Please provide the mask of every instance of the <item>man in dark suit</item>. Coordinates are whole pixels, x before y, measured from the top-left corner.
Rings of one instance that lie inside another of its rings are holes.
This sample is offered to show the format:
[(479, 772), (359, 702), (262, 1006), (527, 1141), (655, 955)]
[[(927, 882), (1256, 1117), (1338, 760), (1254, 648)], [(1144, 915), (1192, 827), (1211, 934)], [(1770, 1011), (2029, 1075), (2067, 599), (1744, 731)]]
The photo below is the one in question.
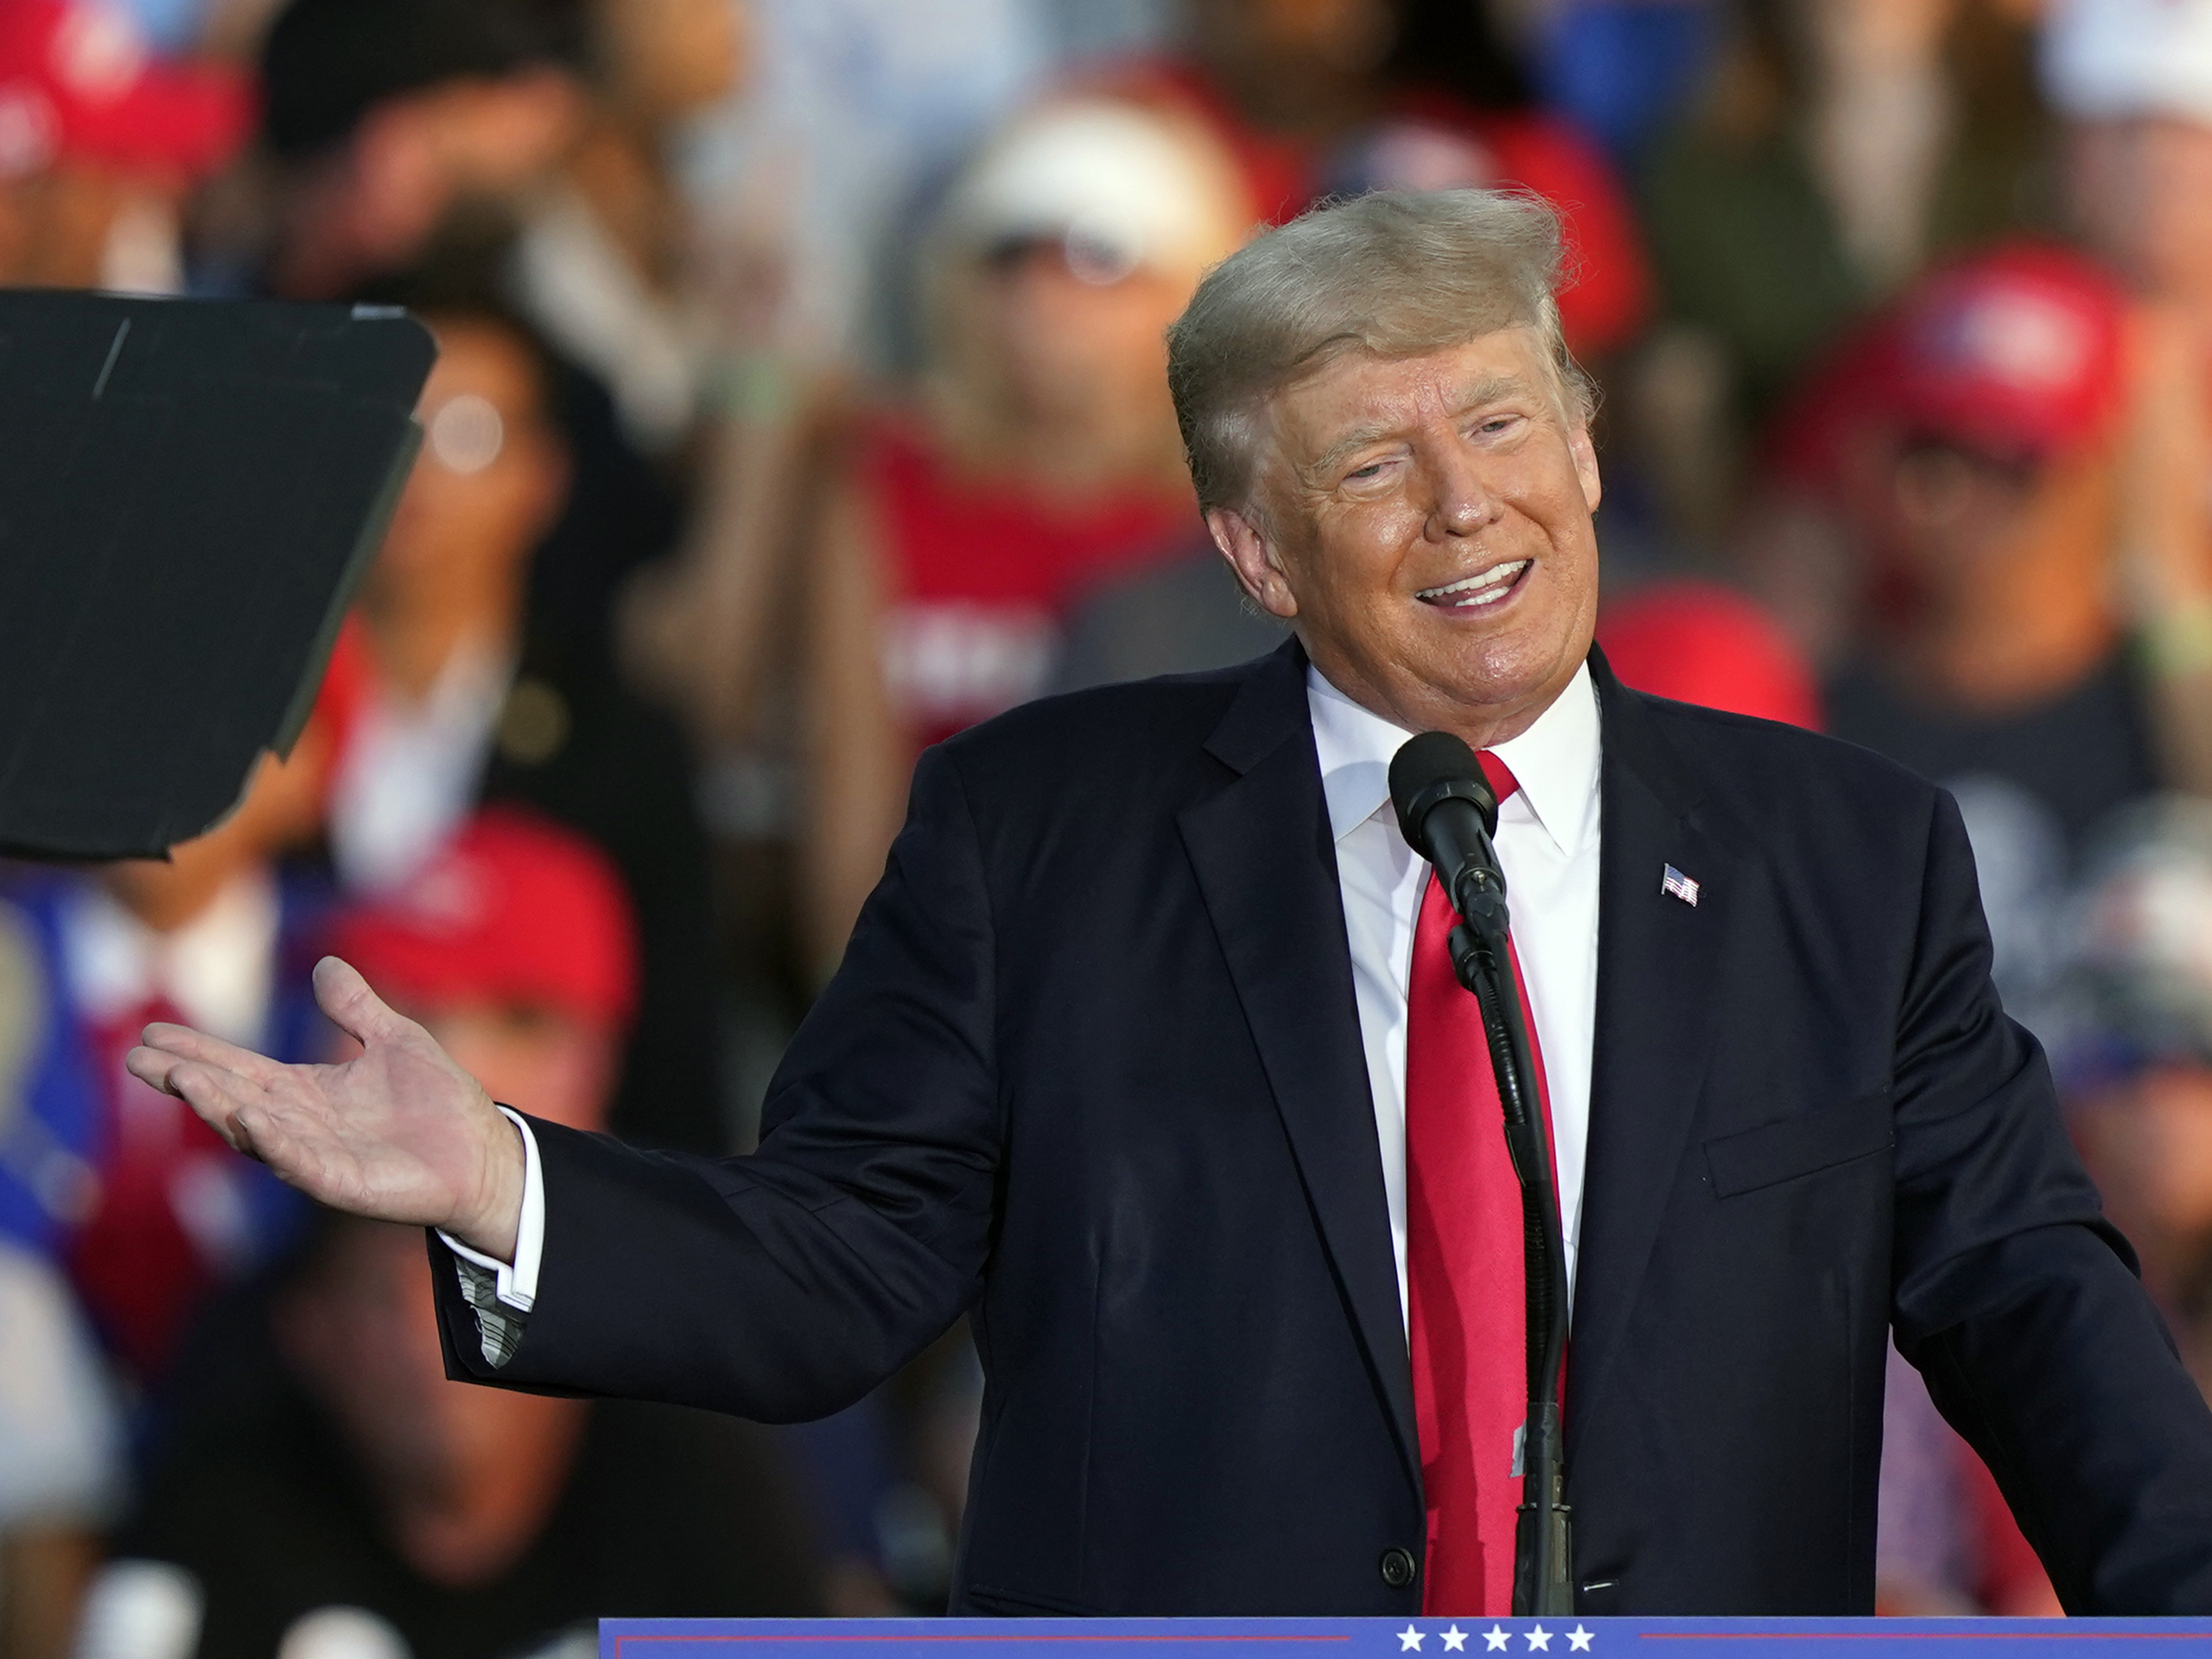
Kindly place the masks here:
[(1270, 233), (1210, 276), (1172, 337), (1171, 374), (1208, 526), (1248, 592), (1296, 638), (1245, 667), (1031, 704), (926, 755), (887, 873), (774, 1087), (759, 1153), (723, 1161), (645, 1155), (505, 1112), (340, 963), (319, 969), (325, 1008), (366, 1046), (349, 1067), (288, 1069), (176, 1027), (153, 1027), (131, 1064), (327, 1203), (432, 1226), (449, 1366), (483, 1382), (680, 1401), (773, 1419), (820, 1413), (858, 1396), (969, 1311), (988, 1376), (954, 1610), (1014, 1613), (1495, 1613), (1516, 1491), (1495, 1404), (1519, 1386), (1519, 1236), (1473, 1018), (1441, 953), (1438, 890), (1398, 834), (1381, 777), (1405, 733), (1443, 728), (1486, 752), (1504, 797), (1498, 836), (1553, 1133), (1575, 1294), (1565, 1400), (1578, 1607), (1588, 1613), (1869, 1612), (1886, 1332), (1995, 1470), (2069, 1606), (2085, 1612), (2212, 1611), (2212, 1425), (2062, 1133), (2044, 1060), (1996, 1000), (1968, 848), (1949, 798), (1876, 757), (1796, 731), (1626, 691), (1592, 648), (1598, 484), (1583, 389), (1558, 340), (1552, 217), (1522, 198), (1367, 197)]

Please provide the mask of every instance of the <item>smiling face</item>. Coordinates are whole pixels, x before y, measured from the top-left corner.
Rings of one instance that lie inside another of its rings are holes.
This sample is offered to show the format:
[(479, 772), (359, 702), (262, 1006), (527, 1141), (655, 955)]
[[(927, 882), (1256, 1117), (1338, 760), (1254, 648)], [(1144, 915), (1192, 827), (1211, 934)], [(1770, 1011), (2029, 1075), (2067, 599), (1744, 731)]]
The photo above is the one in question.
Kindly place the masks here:
[(1335, 687), (1366, 708), (1412, 730), (1449, 729), (1479, 749), (1522, 732), (1571, 682), (1590, 647), (1597, 601), (1597, 553), (1590, 518), (1600, 500), (1599, 474), (1586, 423), (1559, 382), (1534, 329), (1512, 326), (1431, 354), (1395, 361), (1352, 351), (1273, 397), (1257, 424), (1257, 465), (1249, 507), (1209, 513), (1209, 528), (1249, 594), (1269, 613), (1291, 621), (1317, 668)]

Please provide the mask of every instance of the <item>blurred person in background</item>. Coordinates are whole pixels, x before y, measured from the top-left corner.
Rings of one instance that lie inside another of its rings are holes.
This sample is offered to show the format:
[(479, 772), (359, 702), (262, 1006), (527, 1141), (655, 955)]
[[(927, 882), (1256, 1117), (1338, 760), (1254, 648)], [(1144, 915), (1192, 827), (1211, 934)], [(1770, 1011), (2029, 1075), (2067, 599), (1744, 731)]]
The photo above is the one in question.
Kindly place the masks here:
[[(1973, 837), (2008, 1009), (2051, 1036), (2061, 1028), (2053, 986), (2066, 946), (2062, 913), (2075, 854), (2102, 817), (2155, 786), (2159, 772), (2145, 685), (2123, 647), (2127, 619), (2108, 594), (2114, 557), (2113, 483), (2124, 372), (2122, 295), (2093, 267), (2051, 249), (2014, 249), (1919, 285), (1895, 313), (1861, 331), (1802, 392), (1780, 447), (1784, 470), (1819, 474), (1831, 505), (1843, 501), (1861, 573), (1872, 580), (1872, 643), (1836, 677), (1834, 730), (1898, 755), (1954, 787)], [(2059, 1609), (2047, 1577), (2013, 1520), (1987, 1468), (1937, 1412), (1918, 1373), (1892, 1351), (1886, 1392), (1877, 1540), (1877, 1607), (1887, 1614), (2055, 1615)], [(1747, 660), (1725, 644), (1700, 653), (1680, 633), (1681, 584), (1657, 583), (1601, 611), (1598, 637), (1626, 681), (1666, 695), (1729, 706), (1702, 678), (1711, 667)]]
[[(262, 48), (270, 224), (258, 281), (288, 298), (350, 298), (465, 246), (484, 263), (512, 258), (500, 278), (518, 308), (559, 342), (550, 361), (551, 409), (566, 437), (571, 488), (542, 533), (528, 587), (532, 632), (541, 647), (598, 669), (608, 662), (612, 592), (629, 571), (670, 550), (683, 526), (684, 480), (669, 449), (690, 430), (697, 369), (662, 290), (682, 228), (659, 151), (686, 103), (727, 88), (737, 49), (728, 5), (672, 6), (563, 0), (292, 0), (274, 20)], [(701, 36), (691, 16), (726, 20), (722, 33)]]
[(711, 734), (757, 670), (769, 547), (789, 514), (790, 423), (771, 354), (760, 349), (774, 280), (747, 251), (707, 247), (675, 179), (672, 152), (690, 121), (730, 95), (746, 70), (745, 11), (730, 0), (294, 0), (276, 18), (262, 52), (274, 203), (264, 281), (296, 298), (355, 295), (465, 244), (503, 264), (498, 286), (548, 341), (549, 402), (566, 441), (569, 486), (556, 514), (542, 526), (526, 586), (529, 633), (539, 654), (595, 677), (615, 672), (617, 596), (627, 580), (680, 547), (684, 556), (649, 577), (628, 663)]
[(2158, 788), (2165, 773), (2143, 665), (2131, 648), (2127, 571), (2116, 517), (2126, 372), (2124, 295), (2097, 267), (2057, 248), (2019, 245), (1972, 258), (1930, 276), (1846, 348), (1837, 374), (1852, 383), (1839, 484), (1841, 504), (1861, 542), (1869, 587), (1865, 643), (1829, 680), (1830, 729), (1978, 798), (1998, 793), (2060, 851), (2063, 879), (2094, 826), (2119, 807)]
[(309, 941), (327, 906), (327, 884), (313, 867), (283, 859), (319, 835), (330, 768), (352, 724), (360, 682), (357, 642), (343, 635), (317, 705), (288, 760), (263, 756), (233, 813), (211, 831), (173, 848), (168, 860), (120, 861), (88, 872), (23, 870), (9, 883), (3, 922), (27, 964), (15, 1011), (21, 1105), (0, 1131), (0, 1233), (64, 1264), (94, 1328), (128, 1383), (143, 1389), (161, 1380), (192, 1316), (211, 1292), (269, 1260), (295, 1237), (305, 1213), (295, 1194), (120, 1069), (120, 1056), (149, 1012), (189, 1011), (305, 1058), (320, 1048), (325, 1026), (308, 988)]
[(795, 410), (767, 335), (777, 295), (772, 259), (737, 234), (711, 237), (678, 175), (678, 148), (706, 113), (726, 105), (749, 73), (749, 10), (739, 0), (566, 0), (589, 101), (581, 136), (550, 179), (524, 202), (506, 276), (516, 306), (551, 345), (564, 379), (556, 403), (571, 450), (574, 490), (538, 551), (531, 573), (532, 629), (543, 645), (604, 663), (614, 655), (617, 596), (626, 580), (672, 550), (678, 555), (645, 576), (630, 656), (649, 682), (708, 733), (717, 731), (756, 665), (769, 603), (766, 550), (789, 518)]
[(2212, 802), (2171, 796), (2142, 805), (2111, 826), (2094, 853), (2075, 921), (2071, 987), (2079, 996), (2075, 1025), (2056, 1051), (2076, 1140), (2113, 1218), (2138, 1253), (2143, 1281), (2160, 1307), (2200, 1387), (2212, 1392)]
[(544, 183), (583, 131), (586, 104), (556, 9), (524, 0), (292, 0), (270, 22), (259, 58), (268, 194), (260, 280), (282, 298), (331, 300), (416, 262), (457, 214), (512, 215), (527, 193)]
[(1161, 561), (1188, 546), (1196, 514), (1165, 380), (1165, 331), (1207, 266), (1238, 245), (1251, 221), (1231, 163), (1196, 125), (1133, 105), (1088, 97), (1047, 105), (1018, 121), (982, 152), (951, 188), (932, 232), (925, 288), (930, 351), (914, 407), (862, 419), (837, 459), (805, 565), (808, 623), (803, 657), (811, 798), (805, 936), (815, 971), (826, 977), (897, 828), (913, 762), (921, 748), (1046, 689), (1068, 607), (1084, 589), (1110, 574)]
[(513, 260), (516, 301), (557, 350), (593, 374), (611, 390), (626, 434), (641, 452), (665, 454), (689, 433), (701, 409), (703, 378), (715, 343), (696, 284), (699, 253), (691, 213), (673, 175), (674, 147), (689, 124), (732, 95), (745, 72), (744, 8), (736, 0), (573, 0), (588, 95), (581, 135), (551, 179), (527, 203)]
[(1954, 791), (1974, 844), (2000, 987), (2011, 1012), (2034, 1030), (2049, 1030), (2065, 943), (2055, 908), (2097, 825), (2123, 806), (2160, 788), (2196, 787), (2212, 708), (2197, 665), (2162, 644), (2173, 584), (2212, 582), (2206, 545), (2156, 550), (2129, 532), (2136, 489), (2142, 372), (2127, 296), (2110, 276), (2075, 252), (2022, 243), (1934, 273), (1849, 340), (1806, 386), (1777, 443), (1778, 466), (1812, 481), (1851, 556), (1856, 580), (1838, 601), (1856, 621), (1854, 641), (1826, 686), (1830, 730), (1891, 756)]
[(497, 298), (496, 271), (461, 255), (365, 293), (414, 309), (437, 335), (441, 352), (419, 405), (426, 441), (360, 599), (371, 683), (358, 732), (334, 783), (329, 842), (342, 880), (355, 891), (386, 890), (409, 879), (483, 799), (519, 799), (574, 828), (604, 849), (620, 869), (639, 920), (644, 993), (620, 1070), (612, 1121), (617, 1132), (653, 1143), (720, 1151), (726, 1142), (716, 1061), (716, 960), (704, 838), (693, 800), (690, 754), (672, 723), (629, 695), (604, 665), (556, 653), (541, 658), (526, 629), (525, 588), (531, 552), (561, 508), (570, 471), (567, 448), (548, 411), (548, 368), (533, 335)]
[(2136, 298), (2130, 322), (2130, 386), (2120, 492), (2120, 534), (2131, 556), (2124, 575), (2160, 694), (2161, 724), (2176, 787), (2212, 793), (2212, 4), (2203, 0), (2071, 0), (2053, 8), (2045, 40), (2044, 73), (2052, 101), (2067, 117), (2066, 184), (2069, 216), (2089, 244), (2124, 276)]
[(244, 77), (220, 68), (171, 62), (157, 56), (131, 11), (105, 0), (11, 0), (0, 9), (0, 284), (174, 293), (184, 284), (179, 210), (189, 190), (231, 159), (251, 131), (252, 100)]
[(2051, 219), (2047, 122), (2035, 94), (2031, 8), (2007, 0), (1735, 0), (1699, 97), (1650, 154), (1640, 184), (1661, 294), (1662, 323), (1620, 389), (1622, 438), (1686, 541), (1709, 547), (1732, 507), (1745, 441), (1784, 392), (1852, 319), (1911, 281), (1931, 259)]
[[(189, 1573), (198, 1628), (158, 1650), (216, 1659), (339, 1652), (452, 1659), (528, 1651), (608, 1616), (799, 1616), (819, 1610), (808, 1528), (763, 1431), (721, 1416), (666, 1407), (495, 1393), (447, 1382), (420, 1231), (332, 1215), (258, 1308), (258, 1353), (228, 1356), (216, 1385), (201, 1390), (116, 1542), (124, 1583), (149, 1559)], [(542, 818), (502, 807), (477, 815), (404, 884), (338, 916), (329, 943), (368, 971), (497, 1097), (573, 1128), (601, 1129), (640, 986), (633, 930), (619, 876), (589, 843)], [(125, 1659), (157, 1650), (117, 1644), (130, 1609), (95, 1593), (86, 1648)]]
[(1267, 223), (1280, 223), (1323, 197), (1375, 190), (1522, 186), (1550, 200), (1564, 216), (1570, 275), (1558, 298), (1568, 345), (1579, 357), (1601, 359), (1631, 339), (1649, 310), (1650, 273), (1632, 208), (1605, 155), (1572, 128), (1536, 108), (1524, 73), (1480, 5), (1464, 0), (1183, 0), (1181, 55), (1122, 70), (1104, 84), (1202, 119), (1237, 157), (1255, 208)]

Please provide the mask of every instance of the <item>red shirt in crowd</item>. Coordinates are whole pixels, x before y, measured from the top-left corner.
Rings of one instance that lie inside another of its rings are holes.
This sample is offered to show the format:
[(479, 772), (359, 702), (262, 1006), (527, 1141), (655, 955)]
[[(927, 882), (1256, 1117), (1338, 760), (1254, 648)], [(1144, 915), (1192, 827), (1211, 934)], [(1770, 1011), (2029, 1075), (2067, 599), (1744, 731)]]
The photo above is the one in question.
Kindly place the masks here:
[(964, 476), (909, 423), (884, 419), (863, 435), (859, 476), (882, 522), (891, 596), (884, 643), (885, 674), (893, 705), (918, 750), (1039, 694), (1048, 682), (1069, 609), (1092, 584), (1186, 551), (1196, 532), (1196, 510), (1187, 493), (1137, 490), (1077, 505), (1058, 503), (1007, 480)]

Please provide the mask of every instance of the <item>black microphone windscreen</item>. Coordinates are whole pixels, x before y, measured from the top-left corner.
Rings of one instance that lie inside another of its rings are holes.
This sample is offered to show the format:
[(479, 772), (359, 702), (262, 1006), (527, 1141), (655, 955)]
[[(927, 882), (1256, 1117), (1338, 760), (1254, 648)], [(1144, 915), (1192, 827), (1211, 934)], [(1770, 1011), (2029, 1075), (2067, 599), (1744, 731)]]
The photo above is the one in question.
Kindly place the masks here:
[(1423, 850), (1420, 823), (1431, 807), (1449, 796), (1474, 803), (1489, 833), (1495, 834), (1497, 801), (1474, 751), (1462, 738), (1447, 732), (1431, 731), (1409, 738), (1395, 754), (1389, 769), (1389, 789), (1402, 834), (1410, 847)]

